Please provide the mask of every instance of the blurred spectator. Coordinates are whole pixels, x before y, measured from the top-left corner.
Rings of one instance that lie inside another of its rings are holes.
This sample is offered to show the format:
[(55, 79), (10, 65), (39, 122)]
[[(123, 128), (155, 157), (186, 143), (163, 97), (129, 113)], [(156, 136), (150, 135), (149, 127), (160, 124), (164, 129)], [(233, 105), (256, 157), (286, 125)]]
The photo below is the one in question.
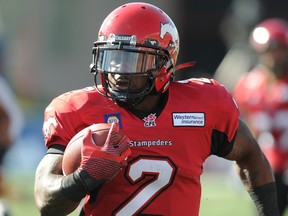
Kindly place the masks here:
[(271, 18), (263, 21), (253, 29), (250, 39), (250, 45), (259, 55), (259, 62), (257, 66), (241, 78), (235, 88), (234, 95), (244, 119), (249, 123), (252, 130), (268, 159), (274, 171), (277, 188), (278, 198), (278, 205), (282, 216), (287, 205), (288, 185), (288, 177), (287, 173), (288, 169), (288, 24), (286, 20), (275, 18)]
[(232, 0), (231, 4), (226, 13), (219, 27), (220, 34), (226, 46), (227, 52), (214, 74), (214, 78), (226, 86), (229, 90), (233, 90), (237, 82), (241, 76), (252, 68), (255, 64), (256, 57), (255, 53), (247, 43), (251, 30), (258, 22), (262, 14), (263, 6), (259, 0)]
[(3, 31), (3, 27), (0, 22), (0, 216), (7, 216), (8, 212), (3, 198), (5, 198), (5, 192), (3, 172), (3, 161), (5, 156), (7, 152), (11, 146), (16, 140), (20, 134), (22, 130), (23, 124), (23, 116), (15, 95), (7, 80), (6, 80), (4, 76), (5, 70), (5, 39)]

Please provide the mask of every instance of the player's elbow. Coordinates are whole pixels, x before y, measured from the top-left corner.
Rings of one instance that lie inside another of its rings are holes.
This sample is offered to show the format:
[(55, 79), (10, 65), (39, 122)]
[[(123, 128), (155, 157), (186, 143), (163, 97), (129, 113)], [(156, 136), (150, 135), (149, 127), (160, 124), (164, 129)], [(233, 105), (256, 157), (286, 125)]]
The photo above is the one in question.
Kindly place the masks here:
[(41, 189), (42, 188), (36, 185), (34, 191), (34, 200), (37, 208), (42, 216), (44, 215), (48, 215), (47, 212), (49, 212), (49, 206), (48, 204), (43, 197), (43, 193)]

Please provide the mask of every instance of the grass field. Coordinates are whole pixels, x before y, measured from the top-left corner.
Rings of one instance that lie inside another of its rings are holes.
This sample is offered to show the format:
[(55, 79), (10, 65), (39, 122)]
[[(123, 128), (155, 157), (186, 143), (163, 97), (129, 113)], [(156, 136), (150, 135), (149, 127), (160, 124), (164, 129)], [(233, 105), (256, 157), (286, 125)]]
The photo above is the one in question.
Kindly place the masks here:
[[(202, 199), (200, 211), (200, 216), (256, 216), (254, 207), (252, 203), (248, 194), (244, 190), (243, 185), (236, 185), (227, 183), (227, 177), (208, 173), (203, 175), (202, 180), (203, 189), (202, 194)], [(34, 178), (32, 175), (26, 176), (15, 176), (15, 175), (8, 178), (9, 181), (6, 183), (7, 187), (7, 202), (10, 208), (11, 216), (38, 216), (39, 214), (36, 208), (34, 203), (33, 192), (33, 188)], [(78, 214), (75, 212), (71, 215), (75, 216)], [(288, 212), (287, 212), (285, 216), (288, 216)]]
[[(222, 176), (213, 174), (204, 174), (202, 177), (202, 197), (200, 211), (200, 216), (256, 216), (255, 211), (253, 204), (250, 199), (249, 194), (245, 192), (244, 188), (241, 184), (233, 183), (228, 183), (228, 179), (226, 176)], [(236, 181), (233, 178), (232, 181)]]

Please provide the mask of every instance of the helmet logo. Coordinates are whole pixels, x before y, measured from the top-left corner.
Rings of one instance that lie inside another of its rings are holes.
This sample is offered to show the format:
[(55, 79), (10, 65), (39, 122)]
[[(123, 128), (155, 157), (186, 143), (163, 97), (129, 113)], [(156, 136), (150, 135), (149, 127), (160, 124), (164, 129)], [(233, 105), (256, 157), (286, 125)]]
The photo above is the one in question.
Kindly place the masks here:
[(170, 47), (174, 48), (173, 53), (175, 53), (179, 48), (178, 42), (179, 40), (178, 36), (177, 31), (174, 25), (170, 23), (161, 23), (160, 32), (160, 38), (163, 39), (164, 39), (165, 35), (168, 34), (172, 37), (172, 39), (169, 44)]

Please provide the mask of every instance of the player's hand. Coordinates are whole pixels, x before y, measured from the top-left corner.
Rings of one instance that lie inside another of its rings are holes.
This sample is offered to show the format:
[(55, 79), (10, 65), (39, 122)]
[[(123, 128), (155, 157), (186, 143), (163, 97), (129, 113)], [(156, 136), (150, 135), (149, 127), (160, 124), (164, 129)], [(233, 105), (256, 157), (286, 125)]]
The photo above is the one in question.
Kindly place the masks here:
[(81, 155), (81, 163), (77, 171), (80, 175), (81, 179), (86, 186), (90, 192), (93, 188), (93, 180), (104, 183), (104, 182), (112, 180), (118, 173), (126, 163), (127, 157), (132, 153), (129, 147), (130, 141), (124, 134), (120, 141), (118, 136), (119, 130), (119, 123), (112, 123), (111, 127), (104, 145), (101, 146), (97, 145), (97, 140), (95, 140), (96, 143), (94, 144), (91, 130), (88, 131), (84, 138)]
[(84, 196), (92, 191), (97, 189), (106, 182), (112, 180), (118, 173), (126, 163), (127, 157), (132, 153), (129, 147), (130, 141), (124, 134), (119, 141), (119, 126), (117, 123), (113, 123), (108, 133), (105, 143), (101, 146), (97, 145), (97, 139), (94, 144), (91, 130), (88, 130), (83, 139), (83, 143), (81, 151), (81, 162), (79, 168), (74, 172), (67, 176), (64, 176), (61, 183), (61, 190), (64, 195), (68, 198), (73, 201), (79, 202)]
[(112, 123), (111, 127), (108, 134), (107, 138), (103, 146), (97, 145), (97, 139), (95, 145), (92, 140), (93, 140), (91, 130), (89, 130), (85, 136), (81, 154), (82, 158), (81, 163), (79, 169), (87, 171), (90, 176), (96, 179), (111, 180), (119, 172), (121, 168), (125, 163), (128, 156), (130, 155), (131, 151), (129, 147), (130, 141), (124, 134), (121, 140), (117, 142), (117, 138), (119, 131), (119, 123)]

